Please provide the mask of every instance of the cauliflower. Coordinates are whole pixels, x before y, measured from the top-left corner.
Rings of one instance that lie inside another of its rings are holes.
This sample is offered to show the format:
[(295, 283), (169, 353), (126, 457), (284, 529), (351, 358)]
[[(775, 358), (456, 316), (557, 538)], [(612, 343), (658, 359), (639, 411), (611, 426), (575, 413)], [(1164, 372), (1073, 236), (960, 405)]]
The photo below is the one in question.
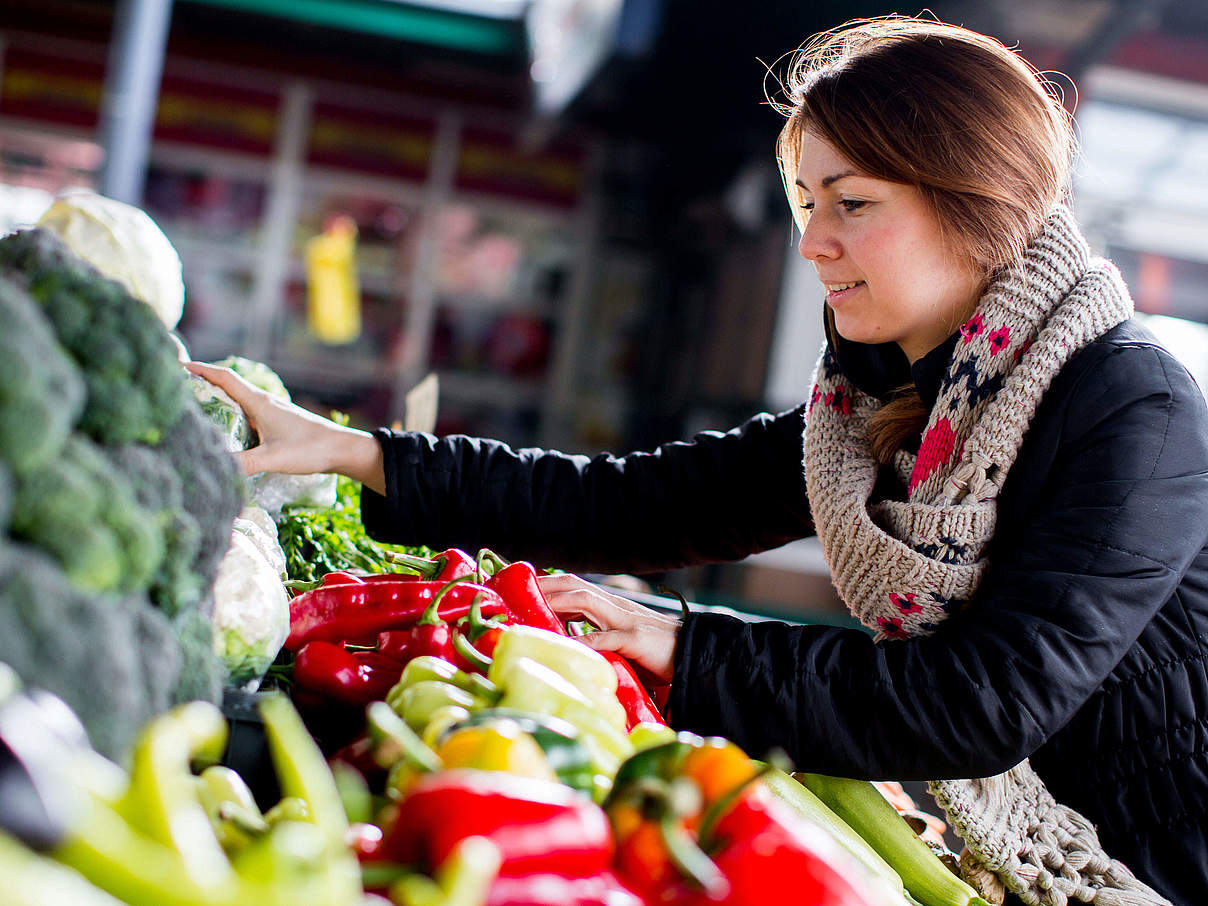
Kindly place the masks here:
[(250, 506), (235, 521), (228, 550), (220, 563), (214, 586), (213, 636), (215, 653), (227, 667), (230, 684), (255, 687), (276, 656), (288, 635), (290, 619), (288, 598), (283, 579), (285, 558), (277, 539), (275, 526), (264, 511)]
[(180, 258), (171, 243), (150, 217), (139, 208), (89, 192), (74, 192), (58, 198), (36, 224), (55, 234), (75, 253), (107, 276), (121, 283), (131, 295), (147, 304), (170, 331), (181, 319), (185, 295)]

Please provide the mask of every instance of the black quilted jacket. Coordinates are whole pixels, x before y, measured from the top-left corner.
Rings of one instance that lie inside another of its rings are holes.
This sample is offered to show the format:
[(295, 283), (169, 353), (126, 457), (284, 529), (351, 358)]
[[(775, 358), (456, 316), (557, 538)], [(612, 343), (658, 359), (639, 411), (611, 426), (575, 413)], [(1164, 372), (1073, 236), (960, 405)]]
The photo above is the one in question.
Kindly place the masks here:
[[(680, 631), (669, 713), (679, 728), (726, 735), (755, 755), (781, 745), (803, 770), (869, 778), (924, 779), (993, 775), (1028, 757), (1055, 797), (1093, 819), (1107, 851), (1176, 903), (1200, 906), (1208, 895), (1208, 493), (1208, 410), (1193, 380), (1141, 327), (1129, 321), (1076, 354), (1047, 393), (999, 497), (998, 527), (989, 550), (990, 567), (973, 602), (928, 638), (875, 645), (862, 630), (739, 621), (719, 615), (693, 615)], [(574, 457), (473, 439), (379, 432), (386, 459), (388, 497), (367, 493), (362, 509), (367, 527), (380, 538), (433, 545), (490, 546), (504, 553), (579, 570), (641, 572), (740, 557), (813, 533), (801, 470), (803, 408), (757, 417), (736, 429), (627, 456)], [(952, 346), (948, 343), (914, 366), (920, 393), (931, 398)]]

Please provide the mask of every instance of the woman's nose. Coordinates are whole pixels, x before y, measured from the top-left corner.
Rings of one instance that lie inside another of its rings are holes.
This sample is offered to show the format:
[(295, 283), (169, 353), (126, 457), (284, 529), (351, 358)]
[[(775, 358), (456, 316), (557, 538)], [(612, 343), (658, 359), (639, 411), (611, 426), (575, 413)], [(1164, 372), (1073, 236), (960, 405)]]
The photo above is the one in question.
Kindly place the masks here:
[(798, 251), (802, 258), (812, 261), (837, 258), (841, 252), (841, 248), (831, 232), (823, 222), (823, 218), (811, 214), (805, 225), (798, 243)]

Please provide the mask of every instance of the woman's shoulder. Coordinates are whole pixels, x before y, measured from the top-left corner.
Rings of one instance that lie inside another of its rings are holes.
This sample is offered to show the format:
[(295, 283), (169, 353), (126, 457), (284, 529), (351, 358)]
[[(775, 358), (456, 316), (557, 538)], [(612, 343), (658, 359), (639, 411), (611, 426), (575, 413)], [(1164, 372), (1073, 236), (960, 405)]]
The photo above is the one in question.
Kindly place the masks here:
[(1150, 438), (1159, 437), (1179, 448), (1201, 450), (1208, 441), (1208, 408), (1203, 394), (1186, 367), (1138, 320), (1131, 319), (1110, 330), (1077, 352), (1055, 378), (1036, 418), (1059, 429), (1060, 445), (1078, 444), (1081, 437), (1109, 435), (1117, 439), (1130, 433), (1143, 433)]
[(1147, 396), (1156, 392), (1179, 398), (1189, 395), (1193, 403), (1203, 404), (1204, 397), (1187, 368), (1136, 318), (1131, 318), (1093, 340), (1071, 358), (1054, 383), (1054, 389), (1098, 396), (1121, 393), (1124, 398)]

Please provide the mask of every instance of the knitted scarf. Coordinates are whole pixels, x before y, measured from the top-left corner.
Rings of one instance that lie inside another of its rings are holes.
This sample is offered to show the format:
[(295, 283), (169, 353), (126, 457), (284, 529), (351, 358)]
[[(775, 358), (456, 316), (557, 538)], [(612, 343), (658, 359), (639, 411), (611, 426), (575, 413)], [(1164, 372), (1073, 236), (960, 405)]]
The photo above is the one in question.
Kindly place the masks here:
[[(883, 641), (926, 635), (973, 597), (987, 565), (983, 553), (995, 529), (996, 499), (1039, 404), (1056, 374), (1079, 349), (1132, 316), (1132, 301), (1116, 269), (1106, 260), (1092, 258), (1068, 208), (1056, 207), (1018, 265), (1009, 268), (988, 287), (971, 319), (963, 327), (915, 456), (900, 450), (892, 464), (906, 492), (906, 500), (872, 500), (879, 467), (871, 451), (865, 424), (881, 403), (851, 384), (829, 346), (819, 361), (804, 434), (804, 467), (811, 510), (833, 582), (846, 606)], [(961, 866), (966, 878), (1001, 903), (1002, 892), (993, 877), (1030, 906), (1063, 906), (1071, 899), (1107, 906), (1167, 903), (1103, 852), (1090, 821), (1056, 802), (1026, 761), (996, 778), (932, 781), (933, 793), (967, 846)]]

